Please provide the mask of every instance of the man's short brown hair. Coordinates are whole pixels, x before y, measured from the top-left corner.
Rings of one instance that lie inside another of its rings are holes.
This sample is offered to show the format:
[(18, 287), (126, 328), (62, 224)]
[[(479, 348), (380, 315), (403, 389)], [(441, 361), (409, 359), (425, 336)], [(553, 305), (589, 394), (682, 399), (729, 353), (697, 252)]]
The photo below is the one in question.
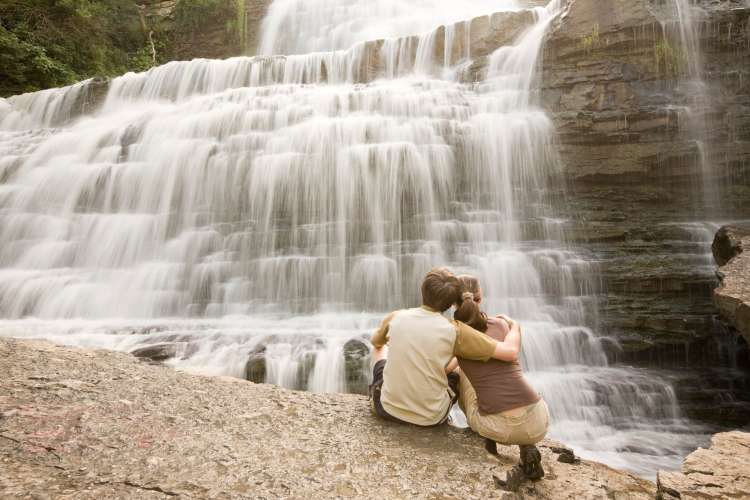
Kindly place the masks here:
[(442, 312), (459, 302), (463, 285), (451, 271), (444, 267), (437, 267), (428, 272), (423, 281), (421, 288), (423, 304), (428, 307), (437, 311)]

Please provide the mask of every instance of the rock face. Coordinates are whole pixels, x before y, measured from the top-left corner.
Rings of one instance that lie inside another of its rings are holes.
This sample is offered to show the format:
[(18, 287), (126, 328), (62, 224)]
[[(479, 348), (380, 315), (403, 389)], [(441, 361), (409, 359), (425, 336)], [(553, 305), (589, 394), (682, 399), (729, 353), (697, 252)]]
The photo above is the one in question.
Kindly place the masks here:
[(544, 440), (541, 449), (547, 475), (542, 481), (525, 485), (518, 495), (496, 490), (492, 475), (502, 476), (518, 460), (518, 449), (500, 446), (497, 458), (486, 453), (478, 436), (449, 427), (422, 429), (383, 422), (372, 416), (365, 396), (302, 393), (236, 379), (194, 376), (161, 366), (141, 363), (128, 354), (60, 347), (48, 343), (0, 338), (0, 464), (0, 492), (4, 498), (163, 498), (171, 495), (186, 498), (456, 498), (643, 499), (655, 497), (655, 484), (594, 462), (560, 463), (551, 448), (561, 448), (560, 444)]
[(745, 339), (750, 345), (750, 250), (750, 227), (723, 226), (717, 233), (713, 245), (713, 252), (717, 263), (721, 266), (719, 270), (720, 284), (714, 291), (714, 301), (720, 313)]
[[(549, 37), (545, 47), (542, 87), (545, 105), (553, 115), (558, 129), (566, 172), (571, 179), (593, 181), (598, 177), (647, 180), (684, 179), (700, 174), (698, 146), (685, 125), (687, 109), (695, 92), (682, 82), (681, 42), (677, 32), (668, 28), (675, 20), (664, 11), (666, 2), (639, 0), (602, 3), (596, 0), (571, 0), (568, 13)], [(718, 9), (715, 2), (698, 1), (707, 14), (700, 22), (700, 46), (706, 57), (702, 76), (711, 105), (694, 110), (710, 123), (704, 142), (711, 143), (709, 161), (717, 176), (740, 180), (749, 169), (750, 139), (745, 132), (750, 122), (746, 77), (750, 74), (750, 67), (745, 63), (750, 55), (748, 20), (750, 8), (742, 2), (724, 2)], [(666, 53), (675, 61), (665, 61)]]
[(142, 25), (145, 33), (151, 32), (154, 38), (169, 46), (169, 60), (187, 60), (197, 58), (223, 58), (242, 55), (251, 55), (256, 53), (260, 40), (260, 25), (272, 0), (236, 0), (232, 2), (215, 2), (212, 8), (202, 6), (212, 4), (204, 2), (185, 2), (186, 5), (196, 4), (193, 10), (181, 9), (180, 2), (176, 0), (143, 0), (139, 2), (142, 13)]
[[(702, 75), (707, 101), (698, 106), (681, 66), (683, 54), (676, 24), (669, 12), (671, 1), (643, 0), (604, 2), (596, 0), (569, 0), (567, 13), (553, 26), (544, 47), (540, 86), (542, 103), (556, 125), (563, 175), (560, 217), (571, 245), (598, 263), (592, 272), (602, 279), (589, 287), (599, 303), (596, 330), (616, 340), (609, 355), (613, 360), (647, 366), (689, 369), (700, 380), (723, 380), (705, 391), (703, 407), (722, 408), (721, 386), (747, 386), (748, 375), (733, 379), (698, 373), (722, 364), (722, 344), (736, 341), (720, 335), (721, 328), (714, 320), (713, 290), (717, 285), (710, 247), (717, 226), (704, 220), (750, 219), (750, 86), (749, 7), (746, 2), (698, 0), (704, 15), (697, 20), (698, 43), (704, 56)], [(691, 414), (697, 380), (689, 377), (674, 382), (679, 396), (690, 416), (701, 417)], [(721, 185), (722, 195), (702, 208), (704, 186)], [(707, 124), (702, 145), (690, 128), (691, 119)]]
[(682, 500), (716, 498), (750, 498), (750, 433), (736, 431), (714, 435), (710, 449), (699, 449), (688, 456), (685, 460), (681, 472), (668, 472), (660, 471), (657, 476), (657, 499), (663, 500), (678, 499)]

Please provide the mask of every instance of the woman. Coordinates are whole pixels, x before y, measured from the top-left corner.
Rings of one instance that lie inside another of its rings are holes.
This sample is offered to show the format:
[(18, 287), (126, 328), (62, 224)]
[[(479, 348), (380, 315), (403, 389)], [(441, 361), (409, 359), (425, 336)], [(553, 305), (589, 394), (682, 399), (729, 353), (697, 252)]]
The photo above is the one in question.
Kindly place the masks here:
[[(459, 404), (466, 416), (470, 427), (485, 438), (485, 446), (490, 453), (497, 454), (496, 442), (506, 445), (519, 445), (521, 463), (509, 472), (507, 481), (509, 489), (517, 488), (523, 478), (538, 479), (544, 476), (540, 452), (534, 445), (545, 437), (549, 424), (549, 412), (546, 404), (539, 394), (527, 383), (519, 363), (494, 360), (483, 362), (458, 358), (461, 374), (459, 390)], [(459, 277), (464, 289), (461, 303), (456, 305), (454, 318), (499, 341), (503, 341), (510, 330), (515, 329), (520, 333), (520, 325), (507, 317), (489, 318), (479, 307), (482, 297), (479, 281), (473, 276), (464, 275)]]

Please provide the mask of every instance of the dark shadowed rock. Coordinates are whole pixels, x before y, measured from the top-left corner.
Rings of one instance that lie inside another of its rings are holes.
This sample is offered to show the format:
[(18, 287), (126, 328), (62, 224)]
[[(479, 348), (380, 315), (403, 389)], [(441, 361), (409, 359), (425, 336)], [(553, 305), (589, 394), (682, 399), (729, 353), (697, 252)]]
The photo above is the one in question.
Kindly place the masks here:
[(712, 246), (712, 250), (715, 261), (719, 266), (723, 266), (728, 263), (731, 259), (743, 252), (743, 246), (742, 239), (750, 235), (750, 228), (731, 226), (722, 226), (716, 234)]
[(367, 394), (368, 384), (368, 379), (367, 375), (370, 355), (370, 349), (363, 341), (356, 339), (352, 339), (347, 341), (343, 348), (343, 353), (345, 361), (345, 372), (347, 392), (358, 394)]
[(256, 383), (264, 383), (266, 379), (266, 360), (265, 356), (266, 350), (265, 346), (264, 346), (250, 353), (245, 369), (245, 376), (246, 380)]
[(580, 463), (580, 458), (576, 457), (574, 451), (568, 447), (562, 446), (551, 446), (550, 448), (552, 452), (558, 455), (557, 461), (563, 463), (572, 464), (576, 464)]
[(177, 354), (177, 346), (172, 343), (163, 343), (144, 347), (133, 350), (131, 354), (136, 357), (156, 362), (160, 362), (175, 357)]

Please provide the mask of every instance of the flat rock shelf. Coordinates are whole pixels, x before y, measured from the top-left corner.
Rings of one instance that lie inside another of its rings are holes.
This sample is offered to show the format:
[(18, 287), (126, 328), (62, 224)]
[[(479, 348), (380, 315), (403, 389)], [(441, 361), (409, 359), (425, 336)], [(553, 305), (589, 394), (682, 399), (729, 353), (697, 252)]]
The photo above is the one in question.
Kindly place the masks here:
[(419, 429), (382, 422), (372, 417), (365, 396), (307, 393), (229, 378), (197, 376), (141, 361), (126, 353), (61, 347), (43, 341), (0, 339), (0, 485), (0, 498), (74, 498), (78, 499), (183, 497), (188, 498), (400, 498), (459, 499), (479, 498), (622, 499), (655, 498), (656, 484), (595, 462), (561, 463), (553, 449), (561, 444), (545, 440), (541, 446), (547, 477), (539, 482), (526, 485), (519, 494), (497, 490), (492, 476), (502, 477), (517, 459), (517, 448), (501, 447), (497, 458), (485, 453), (480, 437), (454, 428)]

